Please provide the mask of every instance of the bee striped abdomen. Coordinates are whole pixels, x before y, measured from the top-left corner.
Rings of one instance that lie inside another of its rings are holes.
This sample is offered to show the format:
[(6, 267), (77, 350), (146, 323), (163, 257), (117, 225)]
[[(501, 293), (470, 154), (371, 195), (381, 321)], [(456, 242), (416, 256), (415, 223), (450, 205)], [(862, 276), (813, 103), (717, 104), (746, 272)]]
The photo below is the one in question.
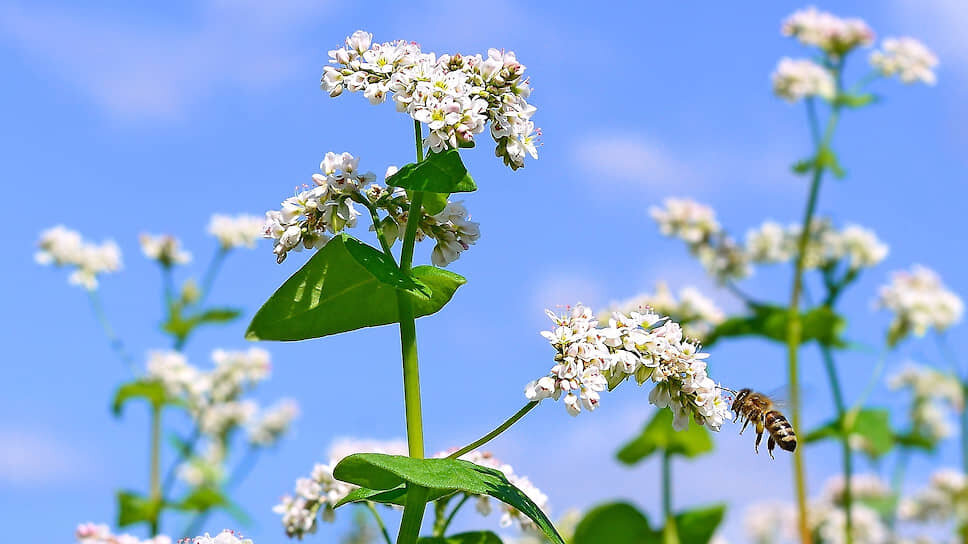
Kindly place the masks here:
[(771, 437), (781, 449), (790, 452), (795, 451), (797, 444), (797, 439), (792, 427), (786, 418), (779, 411), (771, 410), (764, 415), (765, 425)]

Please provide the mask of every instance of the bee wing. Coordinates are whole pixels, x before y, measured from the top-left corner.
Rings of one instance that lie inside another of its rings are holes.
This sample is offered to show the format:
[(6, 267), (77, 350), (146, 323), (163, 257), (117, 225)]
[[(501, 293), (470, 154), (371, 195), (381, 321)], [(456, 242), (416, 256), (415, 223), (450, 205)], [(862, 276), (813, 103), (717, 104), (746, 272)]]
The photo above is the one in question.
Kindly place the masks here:
[[(766, 394), (773, 402), (773, 403), (778, 410), (782, 411), (790, 407), (789, 392), (789, 385), (783, 385), (769, 390)], [(801, 386), (800, 397), (801, 403), (813, 397), (813, 389), (810, 385)]]

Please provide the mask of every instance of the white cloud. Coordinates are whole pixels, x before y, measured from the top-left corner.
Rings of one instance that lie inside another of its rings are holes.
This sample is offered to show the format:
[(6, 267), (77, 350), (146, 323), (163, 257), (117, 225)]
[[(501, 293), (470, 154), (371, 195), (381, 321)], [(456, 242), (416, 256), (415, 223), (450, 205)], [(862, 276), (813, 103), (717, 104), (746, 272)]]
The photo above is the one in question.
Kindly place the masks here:
[(0, 40), (10, 41), (30, 58), (52, 70), (56, 77), (76, 86), (113, 114), (127, 118), (176, 118), (184, 114), (188, 108), (221, 87), (248, 89), (258, 89), (277, 82), (288, 76), (298, 64), (299, 54), (290, 37), (293, 29), (305, 24), (320, 13), (323, 3), (307, 0), (276, 2), (209, 0), (193, 15), (198, 24), (172, 28), (88, 12), (51, 11), (28, 4), (6, 6), (0, 10)]
[(0, 429), (0, 483), (19, 485), (27, 485), (44, 484), (78, 479), (89, 472), (90, 462), (75, 444), (62, 442), (58, 437), (43, 431), (14, 429)]

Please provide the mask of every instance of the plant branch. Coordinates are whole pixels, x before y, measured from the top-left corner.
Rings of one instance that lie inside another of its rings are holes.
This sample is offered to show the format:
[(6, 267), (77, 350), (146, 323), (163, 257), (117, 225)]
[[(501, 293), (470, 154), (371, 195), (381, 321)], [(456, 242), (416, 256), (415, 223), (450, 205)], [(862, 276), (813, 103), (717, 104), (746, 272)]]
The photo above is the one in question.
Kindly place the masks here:
[(367, 507), (373, 516), (387, 544), (393, 544), (391, 537), (387, 530), (382, 518), (373, 503), (369, 501), (364, 501)]
[(846, 417), (847, 411), (832, 352), (829, 346), (821, 345), (821, 351), (823, 356), (824, 364), (833, 396), (838, 418), (845, 427), (839, 435), (842, 453), (842, 464), (844, 476), (844, 494), (843, 498), (845, 517), (845, 544), (853, 544), (853, 515), (852, 511), (853, 497), (852, 486), (853, 464), (852, 453), (850, 445)]
[(456, 459), (472, 451), (489, 442), (504, 432), (533, 409), (538, 406), (539, 401), (531, 401), (500, 425), (493, 430), (477, 440), (449, 455), (448, 458), (452, 459)]
[(111, 348), (123, 363), (128, 367), (132, 374), (136, 374), (134, 363), (132, 358), (126, 349), (123, 342), (116, 334), (107, 317), (99, 296), (96, 290), (88, 290), (88, 295), (91, 307), (96, 319), (100, 325), (108, 340)]

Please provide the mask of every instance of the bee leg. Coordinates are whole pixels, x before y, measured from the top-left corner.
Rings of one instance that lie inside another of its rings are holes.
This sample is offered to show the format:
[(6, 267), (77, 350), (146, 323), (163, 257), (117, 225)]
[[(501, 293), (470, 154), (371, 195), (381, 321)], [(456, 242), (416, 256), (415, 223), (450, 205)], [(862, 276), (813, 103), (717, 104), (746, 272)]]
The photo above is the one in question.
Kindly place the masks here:
[(754, 448), (756, 453), (758, 453), (758, 446), (760, 445), (762, 437), (764, 432), (764, 428), (761, 422), (757, 422), (756, 426), (756, 430), (757, 434)]
[(775, 459), (773, 453), (776, 443), (773, 437), (774, 436), (770, 436), (768, 440), (768, 452), (771, 458), (771, 459)]
[(744, 422), (743, 426), (739, 434), (742, 435), (745, 430), (749, 424), (750, 423), (750, 419), (747, 418)]

